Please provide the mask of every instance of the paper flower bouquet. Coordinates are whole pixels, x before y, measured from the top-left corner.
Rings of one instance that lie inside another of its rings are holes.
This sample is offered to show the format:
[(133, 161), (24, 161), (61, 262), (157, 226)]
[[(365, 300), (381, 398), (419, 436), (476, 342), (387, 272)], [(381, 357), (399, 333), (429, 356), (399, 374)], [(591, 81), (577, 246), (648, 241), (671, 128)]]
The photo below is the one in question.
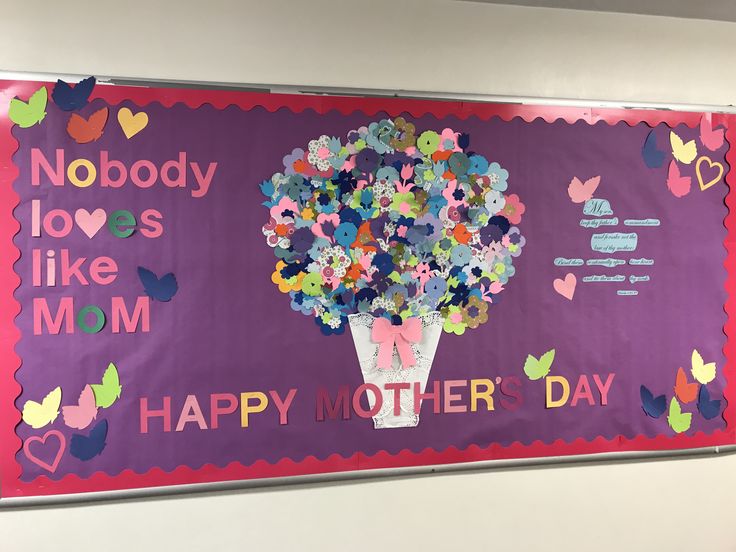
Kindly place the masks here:
[[(500, 165), (471, 150), (469, 136), (449, 129), (417, 132), (414, 125), (400, 117), (377, 121), (348, 133), (346, 141), (324, 135), (310, 141), (306, 150), (297, 148), (283, 158), (284, 169), (260, 184), (270, 215), (262, 233), (278, 260), (271, 279), (282, 292), (290, 295), (292, 309), (312, 317), (324, 335), (341, 334), (350, 325), (364, 376), (377, 385), (390, 381), (420, 381), (423, 393), (441, 330), (459, 335), (488, 321), (490, 309), (515, 271), (513, 260), (520, 255), (525, 241), (518, 228), (525, 207), (517, 195), (506, 193), (508, 174)], [(378, 427), (416, 425), (418, 418), (409, 400), (407, 416), (376, 422)]]

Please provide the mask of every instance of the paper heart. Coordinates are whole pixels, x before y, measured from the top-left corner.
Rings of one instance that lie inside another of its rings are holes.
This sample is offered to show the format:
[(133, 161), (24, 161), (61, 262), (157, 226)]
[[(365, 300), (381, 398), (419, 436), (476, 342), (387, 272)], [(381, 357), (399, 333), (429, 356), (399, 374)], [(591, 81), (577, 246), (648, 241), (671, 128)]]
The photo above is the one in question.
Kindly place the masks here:
[[(55, 472), (66, 448), (66, 441), (64, 436), (59, 430), (49, 430), (42, 436), (33, 436), (29, 437), (24, 441), (23, 448), (25, 455), (30, 461), (51, 473)], [(50, 465), (33, 454), (30, 449), (31, 443), (38, 442), (45, 446), (48, 437), (56, 437), (59, 442), (59, 446), (52, 463)]]
[(75, 212), (75, 220), (80, 229), (81, 229), (91, 240), (106, 222), (107, 217), (106, 213), (103, 209), (99, 208), (91, 212), (81, 208)]
[(572, 300), (576, 289), (577, 279), (575, 275), (569, 272), (564, 279), (555, 279), (553, 282), (553, 286), (556, 292), (569, 300)]
[(125, 135), (129, 139), (138, 133), (146, 127), (149, 121), (148, 115), (144, 112), (139, 112), (134, 115), (130, 109), (126, 107), (124, 107), (119, 110), (117, 115), (118, 121)]
[[(701, 191), (704, 191), (720, 181), (724, 172), (724, 168), (722, 164), (717, 162), (712, 161), (708, 156), (701, 156), (696, 163), (696, 174), (700, 187)], [(718, 168), (718, 175), (705, 183), (700, 166), (705, 163), (707, 163), (709, 169)]]

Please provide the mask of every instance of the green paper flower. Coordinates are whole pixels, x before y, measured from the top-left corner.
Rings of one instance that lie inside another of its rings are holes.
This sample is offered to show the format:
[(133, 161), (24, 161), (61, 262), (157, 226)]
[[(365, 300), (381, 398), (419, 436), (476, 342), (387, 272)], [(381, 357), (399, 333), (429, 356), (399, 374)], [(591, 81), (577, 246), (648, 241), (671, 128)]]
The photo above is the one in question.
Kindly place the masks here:
[(445, 332), (461, 335), (465, 332), (467, 325), (463, 319), (463, 312), (461, 308), (452, 304), (449, 308), (447, 317), (445, 319), (443, 328)]
[(302, 289), (303, 293), (309, 296), (317, 296), (321, 294), (322, 290), (323, 283), (323, 279), (320, 273), (316, 272), (311, 272), (306, 275), (302, 281)]
[(440, 137), (435, 131), (424, 131), (417, 140), (417, 146), (420, 152), (427, 156), (431, 156), (437, 149), (440, 143)]
[(399, 213), (407, 217), (412, 217), (417, 218), (420, 208), (412, 192), (405, 193), (394, 193), (390, 207), (390, 209)]

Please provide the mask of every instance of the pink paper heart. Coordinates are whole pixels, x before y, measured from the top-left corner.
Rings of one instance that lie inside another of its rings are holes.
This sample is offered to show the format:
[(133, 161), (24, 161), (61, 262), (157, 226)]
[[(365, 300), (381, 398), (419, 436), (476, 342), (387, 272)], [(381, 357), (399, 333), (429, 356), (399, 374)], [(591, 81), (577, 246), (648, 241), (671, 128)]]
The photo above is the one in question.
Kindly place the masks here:
[[(35, 464), (52, 473), (54, 473), (56, 470), (66, 447), (66, 441), (64, 436), (59, 430), (49, 430), (42, 436), (33, 436), (29, 437), (24, 441), (23, 448), (25, 454), (28, 459)], [(38, 442), (46, 446), (46, 442), (49, 437), (55, 437), (58, 439), (59, 443), (58, 449), (51, 465), (36, 456), (31, 452), (30, 447), (31, 443)]]
[(107, 217), (106, 213), (103, 209), (99, 208), (90, 213), (86, 210), (81, 208), (75, 212), (75, 220), (80, 229), (91, 239), (95, 236), (105, 223)]
[(555, 279), (553, 282), (553, 286), (556, 292), (569, 300), (572, 300), (576, 289), (577, 279), (575, 275), (569, 272), (564, 279)]

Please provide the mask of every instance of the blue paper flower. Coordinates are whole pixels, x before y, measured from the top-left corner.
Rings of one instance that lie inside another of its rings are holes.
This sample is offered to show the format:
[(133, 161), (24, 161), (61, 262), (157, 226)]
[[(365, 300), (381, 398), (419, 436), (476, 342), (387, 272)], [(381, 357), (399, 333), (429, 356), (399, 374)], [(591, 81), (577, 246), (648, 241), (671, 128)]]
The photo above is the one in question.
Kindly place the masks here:
[(447, 283), (445, 279), (438, 276), (436, 276), (429, 279), (426, 283), (424, 289), (427, 296), (436, 300), (442, 299), (447, 290)]
[(261, 193), (265, 196), (270, 198), (274, 195), (275, 189), (274, 183), (270, 180), (264, 180), (259, 186)]
[(379, 272), (385, 275), (390, 273), (394, 270), (393, 258), (387, 253), (381, 253), (374, 256), (372, 265), (377, 268)]
[(441, 209), (447, 205), (447, 200), (441, 195), (434, 195), (428, 199), (429, 212), (436, 217), (440, 217), (439, 216)]
[(337, 226), (334, 233), (334, 237), (337, 243), (346, 248), (349, 248), (356, 238), (358, 233), (357, 227), (352, 222), (343, 222)]
[(315, 322), (319, 327), (322, 333), (327, 336), (332, 335), (342, 335), (345, 331), (345, 327), (347, 324), (347, 317), (340, 317), (340, 325), (336, 327), (333, 327), (328, 324), (323, 322), (322, 317), (318, 316), (314, 318)]
[(384, 154), (393, 149), (388, 146), (394, 129), (394, 123), (386, 118), (378, 122), (372, 122), (368, 127), (369, 132), (365, 139), (367, 144), (380, 154)]
[(382, 167), (376, 171), (376, 181), (384, 181), (393, 183), (399, 179), (399, 172), (392, 166), (386, 166)]
[(362, 219), (360, 215), (356, 210), (349, 207), (344, 207), (340, 212), (339, 216), (341, 222), (348, 222), (353, 224), (356, 228), (360, 226), (362, 222)]
[(455, 266), (464, 266), (469, 263), (471, 258), (473, 257), (473, 253), (468, 246), (463, 244), (459, 244), (452, 248), (452, 250), (450, 253), (450, 259)]
[(305, 315), (310, 316), (313, 314), (316, 303), (314, 299), (304, 295), (304, 293), (300, 291), (291, 291), (289, 294), (291, 298), (290, 307), (295, 311), (300, 312)]
[(488, 172), (487, 173), (491, 180), (491, 187), (495, 190), (503, 192), (507, 190), (507, 180), (509, 175), (508, 170), (503, 169), (498, 163), (494, 162), (489, 165)]
[(489, 168), (489, 163), (485, 157), (478, 154), (474, 154), (469, 157), (470, 165), (468, 172), (482, 175), (486, 174)]

